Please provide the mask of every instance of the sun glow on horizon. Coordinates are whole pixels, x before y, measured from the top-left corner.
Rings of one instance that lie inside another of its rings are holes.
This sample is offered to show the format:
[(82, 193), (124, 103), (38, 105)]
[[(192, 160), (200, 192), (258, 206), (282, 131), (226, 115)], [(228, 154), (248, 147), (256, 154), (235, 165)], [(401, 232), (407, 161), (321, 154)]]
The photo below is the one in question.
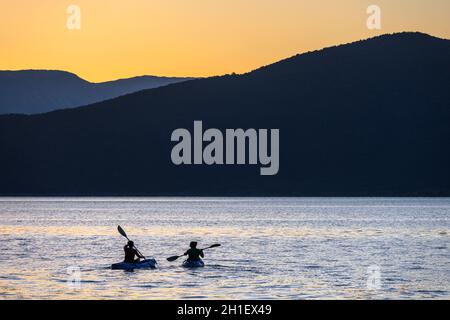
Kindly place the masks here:
[[(196, 76), (200, 77), (232, 73), (243, 73), (300, 53), (389, 33), (405, 31), (418, 31), (445, 38), (450, 38), (450, 2), (443, 0), (424, 1), (420, 0), (376, 1), (382, 10), (382, 30), (370, 30), (366, 28), (367, 8), (372, 1), (349, 0), (344, 3), (331, 0), (306, 1), (290, 0), (279, 1), (271, 0), (193, 0), (189, 1), (181, 0), (166, 1), (162, 0), (131, 0), (126, 2), (117, 0), (17, 0), (13, 2), (2, 1), (0, 15), (0, 70), (43, 69), (54, 69), (72, 72), (89, 81), (97, 82), (142, 75), (179, 76)], [(69, 30), (66, 25), (68, 16), (67, 7), (72, 4), (79, 6), (81, 10), (81, 30)]]

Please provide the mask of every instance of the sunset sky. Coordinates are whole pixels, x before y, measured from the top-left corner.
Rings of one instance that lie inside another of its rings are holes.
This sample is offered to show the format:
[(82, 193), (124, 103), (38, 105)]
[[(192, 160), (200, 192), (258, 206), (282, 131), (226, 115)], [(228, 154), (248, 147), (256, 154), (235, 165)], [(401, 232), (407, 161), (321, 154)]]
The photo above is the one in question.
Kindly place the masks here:
[[(70, 0), (0, 0), (0, 70), (37, 69), (58, 69), (73, 72), (86, 79), (95, 82), (146, 74), (172, 76), (204, 76), (245, 72), (302, 52), (370, 37), (381, 34), (402, 31), (420, 31), (444, 38), (450, 38), (450, 0), (322, 0), (307, 1), (299, 0)], [(370, 30), (366, 27), (367, 7), (372, 4), (380, 5), (382, 12), (382, 30)], [(65, 26), (69, 15), (65, 12), (70, 4), (78, 5), (81, 10), (81, 30), (70, 30)]]

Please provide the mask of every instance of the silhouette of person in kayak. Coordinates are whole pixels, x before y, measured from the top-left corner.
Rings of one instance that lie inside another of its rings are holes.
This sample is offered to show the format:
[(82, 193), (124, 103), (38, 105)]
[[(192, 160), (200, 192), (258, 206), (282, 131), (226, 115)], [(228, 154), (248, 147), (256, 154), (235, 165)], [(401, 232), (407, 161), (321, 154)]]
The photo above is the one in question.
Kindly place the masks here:
[[(132, 241), (128, 241), (127, 245), (124, 246), (125, 256), (124, 262), (131, 263), (135, 263), (140, 261), (140, 258), (144, 258), (134, 247), (134, 242)], [(135, 256), (137, 257), (135, 260)]]
[(193, 241), (191, 242), (190, 243), (190, 249), (187, 250), (184, 255), (186, 255), (188, 256), (187, 261), (200, 261), (204, 256), (203, 250), (197, 248), (197, 242)]

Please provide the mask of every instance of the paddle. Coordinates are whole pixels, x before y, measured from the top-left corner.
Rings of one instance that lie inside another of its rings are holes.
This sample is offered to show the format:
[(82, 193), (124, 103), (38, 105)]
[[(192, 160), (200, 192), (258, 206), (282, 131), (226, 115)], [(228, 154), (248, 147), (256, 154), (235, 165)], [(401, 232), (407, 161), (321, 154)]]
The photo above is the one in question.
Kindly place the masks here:
[[(183, 256), (185, 256), (185, 254), (177, 256), (172, 256), (166, 259), (170, 262), (172, 262)], [(212, 248), (221, 246), (221, 244), (214, 244), (206, 248), (200, 249), (203, 250), (204, 250)]]
[[(117, 228), (119, 233), (123, 236), (129, 241), (131, 241), (128, 237), (126, 233), (123, 228), (122, 228), (119, 224)], [(142, 256), (144, 260), (146, 259), (142, 253), (134, 246), (135, 250)]]

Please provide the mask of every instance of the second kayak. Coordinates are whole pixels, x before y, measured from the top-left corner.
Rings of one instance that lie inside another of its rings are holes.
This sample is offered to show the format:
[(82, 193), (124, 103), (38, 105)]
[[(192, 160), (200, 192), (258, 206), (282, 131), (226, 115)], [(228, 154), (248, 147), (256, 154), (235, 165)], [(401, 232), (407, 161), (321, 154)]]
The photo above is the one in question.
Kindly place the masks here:
[(111, 269), (116, 270), (124, 270), (145, 269), (155, 269), (157, 264), (156, 260), (154, 259), (147, 259), (142, 261), (134, 263), (130, 263), (124, 262), (116, 263), (111, 265)]
[(204, 267), (205, 265), (203, 261), (201, 260), (195, 261), (191, 261), (185, 260), (182, 265), (183, 267), (188, 268), (193, 268)]

